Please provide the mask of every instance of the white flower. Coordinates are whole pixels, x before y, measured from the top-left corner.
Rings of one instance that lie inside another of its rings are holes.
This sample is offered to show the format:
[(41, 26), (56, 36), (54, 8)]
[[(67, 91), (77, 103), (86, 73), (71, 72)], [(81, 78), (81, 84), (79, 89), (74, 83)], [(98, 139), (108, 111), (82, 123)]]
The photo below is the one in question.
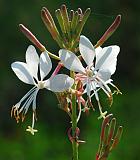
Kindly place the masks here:
[(59, 52), (59, 55), (62, 62), (66, 68), (75, 72), (79, 72), (76, 76), (76, 78), (81, 80), (86, 87), (85, 91), (90, 98), (92, 97), (91, 92), (92, 91), (93, 91), (99, 106), (100, 112), (102, 117), (104, 117), (107, 112), (103, 113), (102, 112), (101, 106), (99, 101), (98, 90), (101, 89), (105, 92), (110, 99), (111, 99), (112, 95), (112, 93), (108, 85), (106, 84), (110, 84), (115, 87), (111, 82), (112, 80), (110, 79), (111, 75), (116, 71), (117, 56), (120, 50), (119, 46), (114, 45), (106, 47), (103, 48), (99, 47), (95, 49), (89, 39), (84, 36), (80, 36), (79, 50), (80, 50), (81, 55), (85, 62), (87, 66), (84, 68), (81, 62), (77, 56), (73, 53), (72, 52), (65, 49), (61, 49)]
[(68, 89), (73, 85), (74, 81), (73, 79), (68, 76), (63, 74), (59, 74), (46, 80), (43, 79), (48, 75), (52, 68), (52, 64), (48, 54), (47, 51), (44, 51), (39, 57), (34, 46), (30, 45), (27, 50), (26, 53), (26, 63), (22, 62), (16, 62), (12, 63), (11, 67), (12, 69), (20, 80), (27, 84), (30, 84), (34, 86), (30, 91), (26, 93), (23, 97), (12, 109), (11, 114), (15, 114), (14, 115), (17, 121), (18, 122), (20, 118), (20, 113), (21, 115), (22, 121), (23, 121), (30, 105), (32, 104), (33, 114), (32, 127), (28, 127), (27, 131), (29, 131), (33, 134), (38, 131), (34, 129), (34, 122), (36, 118), (36, 97), (39, 90), (45, 88), (54, 92), (62, 92)]

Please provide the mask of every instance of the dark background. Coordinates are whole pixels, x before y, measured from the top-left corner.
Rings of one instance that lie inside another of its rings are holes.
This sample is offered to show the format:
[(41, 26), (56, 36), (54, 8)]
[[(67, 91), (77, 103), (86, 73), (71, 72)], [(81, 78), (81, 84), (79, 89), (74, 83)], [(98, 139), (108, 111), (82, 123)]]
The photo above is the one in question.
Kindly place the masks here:
[[(79, 6), (84, 10), (89, 7), (93, 10), (88, 20), (82, 33), (89, 38), (95, 44), (115, 18), (117, 14), (122, 14), (122, 21), (120, 26), (110, 39), (103, 46), (114, 44), (121, 46), (121, 51), (118, 57), (117, 69), (115, 73), (112, 77), (115, 83), (121, 90), (123, 94), (118, 96), (114, 95), (114, 102), (111, 108), (107, 106), (103, 109), (107, 109), (109, 113), (113, 113), (117, 120), (117, 125), (122, 124), (124, 127), (124, 132), (120, 143), (114, 152), (110, 155), (109, 160), (139, 160), (140, 128), (139, 124), (140, 106), (139, 100), (140, 96), (140, 87), (139, 83), (140, 79), (140, 29), (140, 23), (139, 19), (140, 13), (140, 4), (138, 0), (134, 1), (129, 0), (125, 1), (119, 0), (110, 0), (106, 1), (96, 0), (93, 1), (89, 0), (84, 1), (74, 0), (69, 1), (53, 0), (50, 1), (40, 0), (21, 1), (17, 0), (0, 0), (0, 160), (39, 160), (62, 160), (71, 159), (71, 145), (67, 136), (67, 131), (70, 125), (68, 116), (58, 108), (58, 103), (54, 94), (43, 89), (38, 95), (38, 109), (37, 107), (38, 119), (36, 127), (40, 131), (34, 136), (24, 131), (31, 122), (31, 112), (29, 112), (24, 123), (16, 124), (15, 119), (11, 119), (10, 112), (12, 105), (17, 103), (22, 97), (22, 96), (32, 87), (23, 83), (15, 76), (10, 67), (11, 63), (15, 61), (24, 61), (25, 53), (26, 49), (30, 43), (19, 30), (18, 26), (19, 22), (25, 24), (39, 39), (46, 47), (50, 51), (57, 54), (59, 48), (53, 40), (44, 25), (40, 17), (40, 11), (43, 6), (46, 6), (54, 17), (54, 11), (59, 8), (61, 4), (65, 3), (69, 10), (72, 9), (76, 10)], [(86, 144), (81, 145), (79, 149), (80, 160), (90, 160), (95, 159), (95, 154), (98, 148), (101, 121), (97, 121), (98, 113), (98, 108), (95, 112), (90, 112), (89, 116), (83, 115), (78, 126), (81, 130), (80, 138), (86, 140)]]

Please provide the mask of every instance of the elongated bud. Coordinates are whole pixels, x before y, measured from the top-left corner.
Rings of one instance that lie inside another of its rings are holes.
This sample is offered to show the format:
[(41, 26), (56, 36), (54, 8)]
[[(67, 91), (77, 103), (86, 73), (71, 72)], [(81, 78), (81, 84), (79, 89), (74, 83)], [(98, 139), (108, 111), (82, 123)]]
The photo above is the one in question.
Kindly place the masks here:
[(117, 119), (113, 118), (110, 123), (110, 125), (108, 133), (108, 137), (107, 144), (111, 144), (110, 143), (113, 138), (114, 133), (116, 124), (116, 120)]
[(52, 17), (50, 13), (47, 9), (47, 8), (44, 7), (41, 11), (41, 17), (45, 25), (55, 41), (56, 41), (61, 48), (65, 47), (63, 45), (62, 39), (59, 33)]
[(104, 140), (105, 130), (105, 126), (106, 128), (107, 122), (108, 124), (111, 119), (113, 115), (114, 114), (111, 114), (107, 115), (103, 121), (102, 125), (101, 136), (100, 138), (102, 142)]
[(113, 142), (112, 146), (111, 146), (110, 150), (114, 149), (118, 144), (122, 135), (123, 129), (122, 125), (121, 127), (120, 125), (119, 127), (116, 134), (114, 139)]
[[(75, 36), (75, 29), (78, 23), (78, 19), (79, 21), (78, 16), (79, 16), (78, 11), (76, 11), (73, 16), (71, 23), (71, 28), (72, 34), (74, 34)], [(72, 36), (73, 36), (74, 35), (72, 35)]]
[(121, 15), (118, 15), (112, 24), (103, 35), (100, 39), (95, 46), (95, 48), (99, 47), (100, 46), (113, 34), (120, 24), (121, 20)]
[(74, 16), (74, 10), (70, 10), (70, 14), (69, 19), (71, 22)]
[(102, 137), (103, 139), (103, 145), (106, 146), (107, 146), (108, 133), (109, 127), (109, 123), (107, 123), (104, 130), (104, 136)]
[(52, 24), (51, 21), (47, 15), (45, 10), (43, 8), (41, 11), (41, 16), (44, 23), (47, 28), (51, 34), (54, 40), (55, 38), (56, 40), (57, 34), (57, 33), (54, 29)]
[[(62, 5), (61, 8), (61, 12), (63, 19), (63, 21), (67, 34), (70, 36), (70, 24), (67, 10), (66, 5)], [(70, 38), (71, 37), (69, 37), (69, 38)]]
[(81, 8), (78, 8), (78, 12), (81, 16), (82, 19), (83, 13)]
[(23, 24), (19, 24), (19, 27), (21, 31), (33, 44), (42, 51), (42, 52), (46, 50), (45, 48), (39, 41), (32, 32), (27, 29)]
[(60, 9), (57, 9), (55, 12), (55, 14), (57, 18), (58, 22), (62, 32), (63, 33), (65, 34), (66, 33), (66, 29), (64, 24), (62, 14)]
[(49, 21), (50, 22), (53, 29), (57, 36), (58, 38), (60, 36), (59, 31), (58, 31), (52, 16), (51, 15), (49, 11), (46, 7), (43, 7), (42, 11), (43, 10), (44, 10), (47, 17)]
[(77, 30), (77, 34), (80, 35), (85, 24), (91, 12), (91, 9), (89, 8), (88, 7), (84, 13), (83, 18), (82, 16), (82, 20), (79, 20), (79, 23), (76, 29)]
[(54, 21), (49, 11), (46, 7), (43, 7), (42, 10), (44, 10), (48, 18), (52, 25), (52, 26), (56, 26), (55, 25)]
[(76, 33), (74, 34), (72, 38), (73, 38), (74, 42), (73, 47), (74, 49), (77, 45), (79, 40), (80, 35), (87, 20), (91, 12), (91, 9), (89, 8), (88, 7), (81, 18), (81, 16), (78, 12), (78, 16), (79, 16), (78, 20), (75, 30)]

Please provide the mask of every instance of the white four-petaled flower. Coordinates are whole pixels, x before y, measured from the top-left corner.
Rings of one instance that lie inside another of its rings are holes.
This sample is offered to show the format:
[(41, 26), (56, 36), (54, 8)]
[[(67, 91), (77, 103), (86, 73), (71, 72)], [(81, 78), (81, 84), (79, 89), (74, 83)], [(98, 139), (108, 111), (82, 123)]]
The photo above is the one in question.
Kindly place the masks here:
[(15, 106), (13, 106), (11, 113), (14, 114), (15, 117), (17, 121), (18, 122), (20, 118), (20, 114), (22, 114), (21, 118), (24, 120), (24, 118), (31, 104), (32, 104), (33, 114), (32, 120), (32, 124), (31, 128), (29, 125), (27, 131), (31, 132), (33, 134), (38, 131), (34, 129), (34, 124), (36, 117), (36, 111), (35, 113), (36, 107), (36, 97), (39, 90), (45, 88), (54, 92), (62, 92), (68, 89), (73, 85), (74, 81), (74, 80), (67, 75), (63, 74), (58, 74), (46, 80), (43, 79), (48, 75), (52, 68), (52, 64), (47, 51), (44, 51), (39, 57), (34, 46), (30, 45), (27, 50), (26, 53), (26, 63), (22, 62), (16, 62), (12, 63), (11, 67), (12, 69), (20, 80), (27, 84), (30, 84), (35, 86), (27, 93), (24, 96)]
[(66, 68), (75, 72), (78, 72), (76, 76), (76, 79), (78, 79), (82, 81), (84, 85), (86, 85), (85, 91), (89, 97), (90, 99), (91, 97), (91, 90), (95, 96), (99, 106), (100, 114), (101, 112), (101, 117), (105, 117), (106, 112), (102, 112), (101, 106), (99, 101), (98, 90), (101, 89), (106, 93), (109, 98), (111, 98), (112, 94), (111, 90), (107, 84), (111, 84), (115, 87), (111, 82), (112, 80), (110, 79), (111, 75), (115, 72), (116, 68), (117, 56), (120, 50), (119, 46), (114, 45), (106, 47), (103, 48), (99, 47), (95, 49), (89, 39), (84, 36), (80, 36), (79, 50), (80, 50), (81, 55), (85, 62), (87, 66), (84, 68), (81, 62), (77, 56), (73, 53), (72, 52), (65, 49), (61, 49), (59, 52), (59, 55), (62, 62)]

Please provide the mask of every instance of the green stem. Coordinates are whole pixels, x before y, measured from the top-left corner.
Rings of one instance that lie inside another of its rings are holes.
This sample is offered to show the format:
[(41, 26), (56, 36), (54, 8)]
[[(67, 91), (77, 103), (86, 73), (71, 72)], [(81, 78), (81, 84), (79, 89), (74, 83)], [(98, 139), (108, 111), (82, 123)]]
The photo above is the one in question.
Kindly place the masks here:
[(47, 49), (43, 46), (42, 52), (47, 51), (47, 52), (51, 58), (56, 59), (54, 60), (59, 60), (60, 62), (60, 58), (56, 55), (46, 50)]
[[(75, 136), (77, 125), (77, 121), (76, 106), (76, 95), (73, 94), (72, 97), (72, 131), (73, 137), (75, 137), (73, 140), (72, 144), (73, 154), (73, 160), (78, 160), (78, 144)], [(71, 72), (71, 77), (75, 78), (74, 77), (74, 72)], [(72, 88), (75, 89), (75, 83)]]
[(60, 58), (52, 53), (48, 51), (47, 51), (50, 57), (57, 60), (60, 60)]
[[(74, 137), (75, 135), (75, 134), (77, 126), (77, 122), (76, 107), (76, 99), (75, 95), (73, 95), (72, 100), (72, 133)], [(78, 144), (75, 138), (72, 143), (73, 155), (73, 160), (78, 160)]]

